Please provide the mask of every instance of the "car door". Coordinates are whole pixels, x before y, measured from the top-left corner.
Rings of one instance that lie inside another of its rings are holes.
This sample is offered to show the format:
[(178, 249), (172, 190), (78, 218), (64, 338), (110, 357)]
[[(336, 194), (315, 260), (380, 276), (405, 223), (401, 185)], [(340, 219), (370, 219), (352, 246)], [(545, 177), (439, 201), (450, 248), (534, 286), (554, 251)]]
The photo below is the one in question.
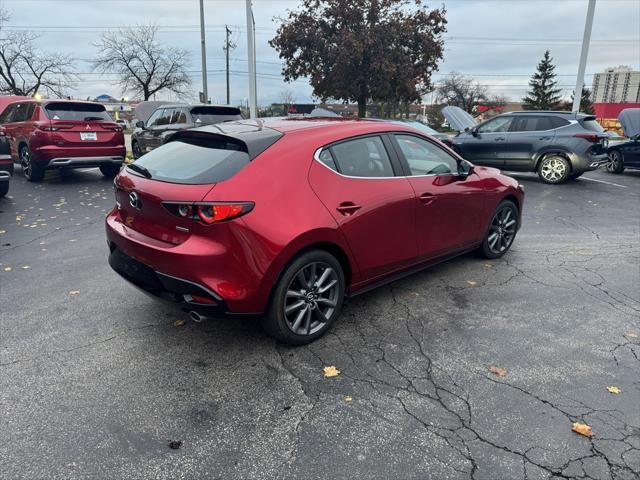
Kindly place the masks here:
[(2, 113), (0, 117), (0, 123), (4, 127), (4, 131), (9, 141), (11, 154), (14, 159), (18, 159), (17, 144), (15, 140), (15, 136), (17, 125), (13, 123), (14, 112), (15, 112), (18, 104), (14, 103), (8, 105)]
[(628, 167), (633, 167), (637, 168), (640, 167), (640, 136), (636, 136), (635, 138), (628, 142), (624, 143), (621, 147), (623, 158), (624, 165)]
[(158, 122), (163, 116), (165, 109), (159, 108), (150, 116), (146, 123), (145, 128), (136, 136), (143, 154), (151, 150), (156, 147), (155, 136), (159, 127)]
[(482, 123), (459, 139), (459, 143), (454, 139), (453, 143), (465, 159), (477, 164), (501, 168), (504, 164), (503, 154), (506, 140), (506, 135), (513, 120), (512, 116), (499, 116)]
[(503, 146), (504, 169), (519, 171), (529, 171), (534, 170), (536, 153), (548, 146), (553, 144), (555, 136), (555, 131), (551, 117), (542, 115), (519, 115), (513, 119), (509, 130), (506, 134), (506, 140)]
[(345, 236), (362, 275), (363, 281), (370, 280), (406, 266), (416, 261), (417, 252), (414, 217), (415, 195), (407, 179), (401, 176), (400, 168), (393, 154), (392, 147), (378, 135), (371, 135), (356, 138), (334, 144), (317, 151), (309, 173), (309, 180), (311, 187), (333, 217)]
[(477, 174), (461, 175), (459, 171), (459, 160), (444, 149), (427, 139), (412, 134), (394, 133), (392, 137), (408, 175), (407, 177), (415, 193), (415, 217), (417, 246), (421, 259), (435, 258), (476, 244), (482, 236), (483, 227), (484, 195), (483, 183)]

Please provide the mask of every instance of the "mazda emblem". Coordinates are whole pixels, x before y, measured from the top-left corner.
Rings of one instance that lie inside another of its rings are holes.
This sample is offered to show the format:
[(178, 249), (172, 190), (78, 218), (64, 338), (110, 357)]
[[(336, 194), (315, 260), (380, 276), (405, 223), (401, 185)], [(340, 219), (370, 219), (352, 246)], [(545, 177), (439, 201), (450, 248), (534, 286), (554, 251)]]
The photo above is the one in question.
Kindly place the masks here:
[(141, 203), (138, 195), (136, 192), (132, 191), (129, 195), (129, 202), (131, 206), (137, 209), (140, 209), (141, 205)]

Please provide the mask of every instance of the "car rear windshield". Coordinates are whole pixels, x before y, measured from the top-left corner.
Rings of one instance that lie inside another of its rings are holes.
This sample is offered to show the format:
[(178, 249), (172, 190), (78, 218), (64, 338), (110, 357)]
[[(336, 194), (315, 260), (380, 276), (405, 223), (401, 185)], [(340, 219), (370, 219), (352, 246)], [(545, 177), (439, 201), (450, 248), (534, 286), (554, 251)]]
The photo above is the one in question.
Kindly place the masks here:
[[(158, 148), (146, 154), (136, 161), (135, 165), (145, 168), (154, 180), (183, 184), (208, 184), (221, 182), (230, 178), (251, 162), (245, 146), (240, 142), (209, 136), (211, 138), (186, 138), (169, 142)], [(133, 169), (134, 173), (138, 173)]]
[(603, 127), (596, 121), (595, 117), (588, 117), (584, 119), (583, 119), (579, 122), (585, 129), (600, 133), (603, 133), (604, 131)]
[(220, 123), (227, 121), (239, 120), (242, 119), (241, 113), (239, 109), (234, 107), (214, 107), (203, 106), (191, 108), (190, 112), (196, 125), (204, 125)]
[(76, 121), (81, 121), (104, 120), (111, 121), (110, 117), (103, 105), (65, 102), (58, 103), (50, 103), (45, 106), (45, 110), (49, 119), (53, 120)]

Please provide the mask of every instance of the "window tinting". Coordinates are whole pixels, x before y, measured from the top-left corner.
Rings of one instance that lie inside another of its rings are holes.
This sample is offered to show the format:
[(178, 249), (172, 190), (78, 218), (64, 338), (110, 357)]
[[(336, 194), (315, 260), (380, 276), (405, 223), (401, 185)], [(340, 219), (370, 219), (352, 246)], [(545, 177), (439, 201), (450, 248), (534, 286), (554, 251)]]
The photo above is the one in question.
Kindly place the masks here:
[(0, 116), (0, 124), (4, 123), (8, 123), (12, 121), (11, 120), (12, 114), (15, 109), (16, 104), (12, 104), (7, 106)]
[(493, 133), (504, 132), (508, 131), (512, 121), (513, 121), (513, 117), (497, 117), (490, 120), (478, 127), (478, 132), (483, 133)]
[(603, 133), (604, 131), (603, 127), (592, 117), (588, 117), (588, 118), (580, 121), (580, 123), (585, 129), (599, 133)]
[[(212, 138), (208, 139), (198, 138), (187, 138), (176, 141), (171, 141), (147, 153), (139, 159), (135, 163), (146, 168), (151, 174), (151, 178), (156, 180), (182, 184), (205, 184), (221, 182), (230, 178), (250, 162), (249, 156), (242, 144)], [(130, 170), (134, 175), (136, 171)]]
[(332, 170), (337, 171), (337, 168), (330, 151), (328, 150), (324, 150), (320, 153), (319, 158), (320, 162), (332, 169)]
[(396, 134), (395, 137), (409, 165), (412, 176), (427, 175), (449, 174), (458, 172), (458, 163), (456, 159), (439, 147), (425, 140), (415, 136)]
[(185, 111), (181, 109), (175, 109), (171, 117), (170, 123), (173, 124), (182, 124), (187, 122), (186, 117)]
[(170, 124), (171, 117), (173, 112), (173, 109), (163, 109), (161, 114), (159, 118), (158, 118), (156, 122), (156, 126), (165, 126)]
[(371, 136), (352, 140), (340, 143), (331, 147), (331, 153), (342, 174), (357, 177), (393, 177), (394, 175), (390, 160), (380, 136)]
[(571, 123), (567, 120), (563, 118), (559, 117), (549, 117), (552, 125), (552, 128), (559, 128), (570, 124)]
[(551, 121), (552, 117), (538, 116), (521, 116), (514, 118), (510, 131), (515, 132), (522, 132), (541, 131), (550, 130), (554, 128)]
[(157, 110), (151, 115), (147, 121), (147, 127), (151, 127), (156, 125), (157, 121), (163, 113), (163, 109), (158, 109), (160, 110)]
[(54, 120), (77, 121), (90, 121), (94, 120), (105, 121), (112, 121), (103, 105), (84, 103), (61, 102), (59, 103), (50, 103), (45, 106), (45, 111), (49, 119)]
[(204, 125), (213, 124), (242, 119), (241, 111), (235, 107), (218, 107), (200, 106), (192, 108), (190, 112), (193, 118), (194, 123), (199, 126)]

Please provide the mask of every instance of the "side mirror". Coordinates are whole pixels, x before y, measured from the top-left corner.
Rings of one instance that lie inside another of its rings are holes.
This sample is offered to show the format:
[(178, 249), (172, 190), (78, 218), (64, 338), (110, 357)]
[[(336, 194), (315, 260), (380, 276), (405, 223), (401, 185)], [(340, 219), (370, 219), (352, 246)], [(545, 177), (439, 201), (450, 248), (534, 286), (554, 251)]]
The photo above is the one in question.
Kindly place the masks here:
[(477, 127), (475, 127), (471, 129), (470, 132), (474, 137), (478, 137), (479, 135), (479, 133)]
[(138, 120), (135, 125), (136, 127), (141, 129), (145, 129), (145, 125), (144, 121)]
[(458, 163), (458, 177), (461, 179), (465, 179), (474, 172), (474, 165), (471, 164), (465, 161), (462, 161)]

